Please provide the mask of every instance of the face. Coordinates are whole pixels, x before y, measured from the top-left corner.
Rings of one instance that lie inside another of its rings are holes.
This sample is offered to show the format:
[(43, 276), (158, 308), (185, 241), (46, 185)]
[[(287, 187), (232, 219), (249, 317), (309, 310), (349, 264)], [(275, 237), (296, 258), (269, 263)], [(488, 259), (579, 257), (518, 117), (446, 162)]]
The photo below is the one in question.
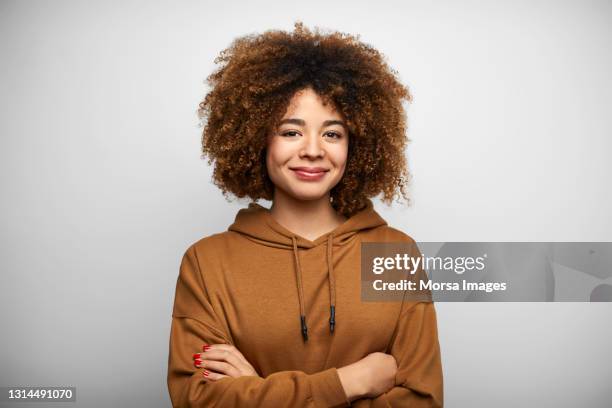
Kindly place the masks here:
[(269, 175), (276, 188), (275, 194), (286, 194), (296, 199), (303, 200), (329, 199), (329, 192), (340, 180), (344, 173), (348, 154), (349, 134), (342, 117), (332, 106), (323, 104), (323, 100), (310, 87), (296, 93), (290, 102), (287, 111), (279, 123), (276, 131), (268, 137), (266, 164)]

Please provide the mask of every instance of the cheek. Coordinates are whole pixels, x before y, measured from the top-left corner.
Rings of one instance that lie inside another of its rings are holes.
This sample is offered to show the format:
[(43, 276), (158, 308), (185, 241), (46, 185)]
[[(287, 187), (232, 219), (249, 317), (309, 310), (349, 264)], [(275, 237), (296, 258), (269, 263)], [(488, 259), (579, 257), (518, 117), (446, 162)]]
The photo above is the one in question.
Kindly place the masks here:
[(282, 165), (289, 161), (296, 152), (293, 151), (295, 147), (292, 144), (281, 141), (283, 140), (276, 140), (269, 142), (267, 149), (267, 161), (272, 165)]
[(268, 145), (266, 155), (266, 164), (269, 174), (275, 174), (279, 172), (278, 168), (284, 164), (287, 160), (287, 149), (282, 146), (282, 144), (272, 142)]
[(269, 169), (270, 168), (276, 168), (278, 164), (277, 152), (273, 150), (268, 150), (266, 159), (266, 163)]
[(269, 166), (273, 165), (276, 160), (277, 152), (277, 146), (273, 141), (269, 141), (266, 148), (266, 164)]
[(348, 159), (348, 149), (345, 147), (339, 147), (338, 149), (334, 150), (332, 157), (334, 157), (332, 159), (334, 163), (337, 167), (341, 169), (345, 167)]

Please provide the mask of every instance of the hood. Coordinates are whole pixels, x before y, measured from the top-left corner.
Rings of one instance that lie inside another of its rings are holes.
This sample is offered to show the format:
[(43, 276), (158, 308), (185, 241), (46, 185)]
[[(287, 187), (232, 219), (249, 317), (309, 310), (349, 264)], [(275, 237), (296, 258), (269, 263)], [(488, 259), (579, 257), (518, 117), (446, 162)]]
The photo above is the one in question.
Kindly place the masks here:
[(330, 333), (334, 332), (335, 322), (335, 301), (336, 297), (333, 267), (333, 247), (344, 245), (351, 237), (361, 231), (387, 225), (386, 221), (374, 210), (372, 201), (368, 199), (366, 207), (349, 218), (333, 230), (311, 241), (290, 231), (278, 223), (271, 215), (268, 209), (256, 203), (250, 203), (247, 207), (238, 211), (234, 223), (229, 226), (228, 230), (240, 233), (252, 241), (266, 246), (292, 250), (294, 257), (294, 269), (296, 276), (298, 298), (300, 309), (300, 320), (302, 334), (304, 341), (308, 341), (308, 332), (302, 283), (302, 273), (299, 258), (299, 248), (308, 249), (324, 244), (328, 245), (326, 253), (328, 269), (328, 278), (330, 294)]

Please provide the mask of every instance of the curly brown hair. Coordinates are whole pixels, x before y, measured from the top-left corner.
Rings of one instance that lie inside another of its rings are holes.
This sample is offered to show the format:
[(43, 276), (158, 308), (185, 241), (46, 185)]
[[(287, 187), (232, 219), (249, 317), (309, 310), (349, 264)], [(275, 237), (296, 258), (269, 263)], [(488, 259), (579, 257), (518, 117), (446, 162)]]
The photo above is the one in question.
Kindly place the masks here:
[(273, 200), (274, 187), (265, 167), (267, 136), (276, 129), (296, 91), (311, 87), (326, 103), (330, 103), (345, 118), (349, 131), (349, 148), (346, 168), (342, 179), (330, 192), (334, 209), (342, 215), (349, 217), (364, 207), (370, 198), (382, 193), (382, 201), (389, 205), (398, 192), (409, 202), (405, 189), (409, 178), (404, 150), (409, 139), (406, 135), (406, 120), (402, 100), (411, 101), (412, 97), (407, 88), (396, 77), (397, 72), (388, 66), (384, 55), (369, 45), (359, 41), (359, 36), (339, 32), (323, 33), (316, 27), (314, 33), (297, 20), (293, 33), (271, 29), (261, 34), (252, 34), (237, 38), (213, 62), (222, 64), (206, 79), (211, 89), (199, 105), (198, 114), (205, 126), (202, 135), (202, 158), (208, 157), (209, 166), (214, 161), (213, 181), (222, 191), (225, 198), (229, 192), (240, 198), (247, 196), (255, 201), (259, 199)]

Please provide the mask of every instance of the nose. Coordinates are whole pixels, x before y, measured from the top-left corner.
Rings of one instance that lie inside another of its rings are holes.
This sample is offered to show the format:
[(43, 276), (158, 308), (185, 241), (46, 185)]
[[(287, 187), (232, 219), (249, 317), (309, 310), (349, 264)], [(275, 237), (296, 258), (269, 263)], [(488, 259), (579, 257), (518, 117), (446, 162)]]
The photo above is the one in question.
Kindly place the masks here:
[(325, 153), (324, 145), (323, 147), (322, 142), (322, 137), (321, 137), (315, 133), (307, 133), (302, 139), (302, 145), (300, 151), (300, 157), (306, 157), (315, 158), (324, 157)]

